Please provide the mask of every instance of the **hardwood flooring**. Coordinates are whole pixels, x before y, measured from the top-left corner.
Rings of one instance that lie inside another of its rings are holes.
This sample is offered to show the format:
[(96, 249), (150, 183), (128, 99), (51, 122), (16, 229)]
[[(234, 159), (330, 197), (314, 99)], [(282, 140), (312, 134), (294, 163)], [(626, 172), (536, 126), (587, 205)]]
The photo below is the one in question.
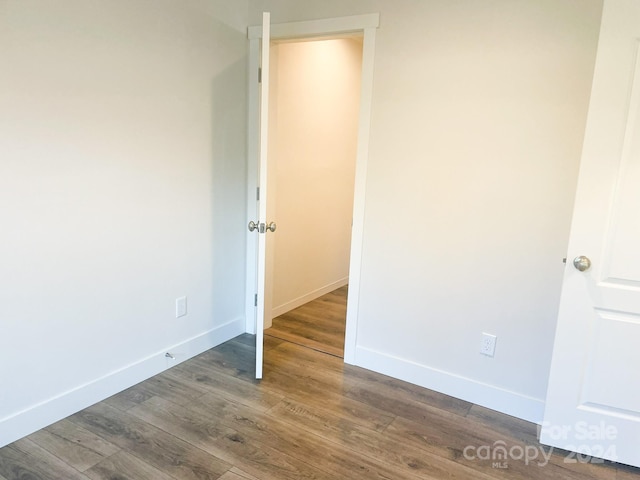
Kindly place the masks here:
[[(338, 479), (361, 480), (473, 479), (640, 480), (639, 470), (614, 464), (566, 463), (566, 452), (551, 452), (547, 463), (537, 442), (535, 425), (456, 399), (344, 363), (340, 358), (272, 336), (265, 336), (265, 357), (264, 380), (254, 381), (254, 336), (242, 335), (133, 387), (12, 444), (0, 449), (0, 480), (88, 479), (99, 480), (239, 480)], [(493, 449), (502, 444), (514, 454), (498, 465), (495, 460), (473, 458), (469, 454)], [(513, 458), (526, 451), (538, 457), (530, 461)]]
[(342, 358), (344, 354), (344, 346), (346, 311), (346, 306), (348, 287), (344, 286), (304, 305), (273, 319), (273, 326), (265, 331), (265, 335), (274, 337)]

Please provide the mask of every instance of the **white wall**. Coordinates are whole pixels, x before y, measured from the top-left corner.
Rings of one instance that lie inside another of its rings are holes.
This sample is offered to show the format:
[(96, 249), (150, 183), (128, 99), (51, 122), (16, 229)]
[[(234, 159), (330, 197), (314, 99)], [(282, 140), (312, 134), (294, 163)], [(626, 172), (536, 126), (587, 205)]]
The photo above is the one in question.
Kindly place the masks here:
[[(365, 0), (343, 1), (255, 0), (250, 3), (250, 23), (259, 24), (259, 11), (271, 11), (273, 23), (364, 13), (380, 12), (380, 27), (377, 31), (359, 311), (355, 363), (533, 421), (541, 418), (547, 382), (570, 221), (593, 68), (601, 8), (600, 0)], [(482, 331), (499, 336), (494, 359), (478, 354)]]
[(268, 195), (275, 200), (273, 208), (278, 226), (277, 235), (270, 236), (274, 250), (273, 295), (273, 318), (346, 284), (348, 279), (357, 135), (362, 47), (361, 39), (343, 38), (339, 39), (281, 43), (273, 45), (272, 72), (276, 77), (272, 83), (270, 105), (272, 113), (269, 162), (274, 164), (276, 180)]
[[(178, 362), (244, 331), (244, 279), (246, 187), (246, 42), (247, 2), (234, 0), (129, 1), (64, 0), (0, 1), (0, 187), (0, 351), (4, 358), (0, 374), (0, 446), (175, 364), (163, 354), (172, 351)], [(188, 316), (175, 319), (175, 298), (188, 295)]]

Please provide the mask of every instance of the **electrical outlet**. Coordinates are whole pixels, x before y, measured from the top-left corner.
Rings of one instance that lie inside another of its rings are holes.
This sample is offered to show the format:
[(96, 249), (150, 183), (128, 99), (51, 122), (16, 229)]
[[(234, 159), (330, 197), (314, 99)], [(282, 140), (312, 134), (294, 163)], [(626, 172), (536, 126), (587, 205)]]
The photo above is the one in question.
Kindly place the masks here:
[(482, 337), (482, 341), (480, 351), (481, 354), (492, 357), (494, 357), (497, 338), (495, 335), (488, 334), (483, 332)]
[(176, 299), (176, 318), (178, 318), (187, 315), (187, 298), (188, 297), (184, 296)]

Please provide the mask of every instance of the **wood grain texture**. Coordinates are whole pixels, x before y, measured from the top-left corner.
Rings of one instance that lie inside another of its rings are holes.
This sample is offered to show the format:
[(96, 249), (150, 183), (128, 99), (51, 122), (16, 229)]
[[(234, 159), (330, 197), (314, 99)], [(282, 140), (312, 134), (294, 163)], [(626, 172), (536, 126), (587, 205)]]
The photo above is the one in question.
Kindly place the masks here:
[[(247, 480), (247, 478), (240, 475), (234, 472), (230, 471), (227, 472), (221, 476), (219, 480)], [(248, 478), (252, 478), (253, 477), (248, 477)]]
[(243, 480), (261, 480), (249, 474), (248, 473), (241, 470), (236, 467), (234, 467), (226, 474), (233, 474), (239, 477)]
[(31, 441), (31, 440), (24, 438), (0, 450), (0, 473), (8, 480), (46, 480), (55, 479), (86, 480), (89, 478), (68, 464)]
[(406, 445), (399, 449), (395, 440), (380, 432), (374, 432), (355, 423), (350, 422), (342, 417), (334, 414), (330, 411), (286, 400), (282, 402), (269, 413), (292, 425), (304, 428), (308, 431), (340, 446), (343, 450), (355, 452), (363, 456), (367, 456), (392, 468), (395, 478), (440, 478), (473, 476), (479, 479), (488, 479), (492, 478), (442, 457), (427, 454), (421, 449)]
[[(371, 479), (404, 480), (428, 479), (475, 480), (549, 480), (640, 480), (639, 469), (609, 463), (567, 463), (567, 451), (541, 449), (534, 424), (357, 367), (345, 365), (341, 358), (319, 351), (314, 344), (305, 346), (274, 337), (265, 336), (265, 376), (260, 382), (254, 379), (255, 336), (245, 334), (0, 450), (0, 480), (141, 480), (206, 480)], [(483, 447), (489, 451), (497, 445), (540, 452), (537, 459), (511, 458), (498, 465), (490, 459), (472, 458), (467, 454)], [(327, 311), (336, 314), (336, 299), (321, 299), (314, 308), (317, 315), (324, 303)], [(309, 315), (302, 315), (299, 325), (312, 331), (316, 329)], [(303, 333), (302, 337), (321, 338), (317, 332)], [(543, 466), (542, 451), (549, 457)]]
[(344, 286), (319, 298), (277, 317), (273, 319), (272, 327), (265, 331), (265, 337), (272, 337), (343, 358), (344, 354), (344, 343), (346, 320), (346, 307), (348, 286)]
[(84, 471), (98, 463), (105, 458), (117, 453), (120, 449), (116, 446), (104, 440), (97, 435), (67, 420), (63, 420), (35, 433), (27, 438), (81, 472)]
[(105, 459), (90, 469), (86, 472), (87, 476), (94, 480), (174, 480), (174, 477), (168, 475), (147, 463), (124, 451), (121, 451), (110, 457)]
[(103, 403), (99, 403), (80, 412), (70, 417), (71, 421), (93, 431), (105, 439), (140, 458), (144, 458), (147, 463), (160, 470), (169, 474), (177, 479), (194, 480), (215, 480), (232, 466), (219, 459), (210, 455), (179, 438), (146, 422), (141, 421), (129, 414)]
[(229, 375), (221, 375), (221, 371), (217, 369), (215, 363), (206, 361), (207, 355), (203, 353), (204, 357), (195, 360), (184, 366), (179, 365), (167, 374), (180, 378), (183, 381), (188, 381), (199, 385), (223, 398), (242, 403), (259, 410), (267, 410), (280, 401), (283, 397), (282, 393), (274, 390), (257, 388), (258, 384), (255, 379), (245, 380)]
[(149, 379), (107, 399), (105, 402), (119, 409), (126, 410), (135, 406), (149, 398), (161, 392), (165, 398), (170, 398), (175, 402), (181, 404), (187, 403), (196, 398), (206, 393), (206, 390), (197, 384), (185, 382), (170, 375), (166, 371)]
[(228, 416), (233, 414), (238, 407), (228, 400), (220, 402), (204, 400), (198, 405), (194, 405), (187, 409), (171, 403), (156, 396), (131, 411), (139, 418), (169, 431), (181, 438), (188, 437), (193, 445), (231, 464), (241, 464), (244, 471), (264, 479), (309, 479), (330, 478), (320, 470), (292, 456), (284, 449), (278, 447), (278, 439), (271, 436), (269, 443), (251, 433), (252, 428), (257, 429), (253, 417), (261, 415), (253, 410), (252, 418), (239, 417), (236, 422), (228, 421)]

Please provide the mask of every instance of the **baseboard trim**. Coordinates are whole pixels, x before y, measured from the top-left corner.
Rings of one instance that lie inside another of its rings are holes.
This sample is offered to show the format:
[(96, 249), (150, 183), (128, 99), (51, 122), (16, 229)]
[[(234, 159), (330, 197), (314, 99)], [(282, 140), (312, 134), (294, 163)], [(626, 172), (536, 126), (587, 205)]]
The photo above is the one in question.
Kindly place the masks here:
[(349, 277), (344, 278), (325, 286), (308, 293), (295, 299), (273, 308), (271, 318), (275, 318), (281, 315), (301, 306), (322, 296), (348, 284), (349, 282)]
[[(239, 318), (163, 349), (155, 353), (91, 381), (0, 420), (0, 448), (107, 398), (207, 350), (244, 333), (245, 329), (245, 318)], [(168, 351), (173, 355), (174, 359), (164, 357)]]
[(467, 401), (496, 411), (535, 423), (541, 423), (544, 411), (544, 401), (495, 386), (443, 371), (363, 347), (357, 346), (355, 357), (355, 365), (393, 377)]

